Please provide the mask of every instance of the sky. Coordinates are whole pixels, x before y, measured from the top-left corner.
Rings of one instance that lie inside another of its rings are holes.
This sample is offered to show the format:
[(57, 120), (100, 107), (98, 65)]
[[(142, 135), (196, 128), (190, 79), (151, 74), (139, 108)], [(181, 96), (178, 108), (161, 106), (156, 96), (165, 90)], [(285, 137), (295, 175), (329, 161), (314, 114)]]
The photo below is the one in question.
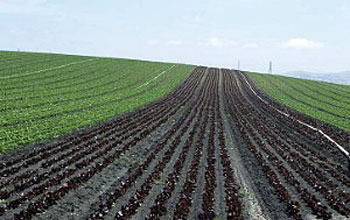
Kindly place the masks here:
[(350, 70), (350, 0), (295, 0), (291, 1), (281, 0), (178, 0), (174, 1), (160, 0), (45, 0), (0, 0), (0, 50), (13, 50), (63, 53), (128, 58), (185, 63), (218, 67), (237, 68), (238, 59), (243, 70), (268, 72), (268, 61), (272, 60), (274, 73), (300, 70), (316, 72), (336, 72)]

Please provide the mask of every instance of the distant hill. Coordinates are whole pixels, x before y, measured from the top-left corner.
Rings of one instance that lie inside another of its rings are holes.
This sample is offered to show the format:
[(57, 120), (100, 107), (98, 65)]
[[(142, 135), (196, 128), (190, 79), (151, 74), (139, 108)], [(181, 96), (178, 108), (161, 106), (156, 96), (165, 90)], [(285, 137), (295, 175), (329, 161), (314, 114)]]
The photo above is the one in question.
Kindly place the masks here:
[(335, 73), (315, 73), (304, 71), (291, 71), (293, 72), (288, 72), (281, 74), (287, 76), (300, 78), (307, 79), (323, 81), (335, 83), (340, 84), (345, 84), (350, 85), (350, 71), (347, 71)]

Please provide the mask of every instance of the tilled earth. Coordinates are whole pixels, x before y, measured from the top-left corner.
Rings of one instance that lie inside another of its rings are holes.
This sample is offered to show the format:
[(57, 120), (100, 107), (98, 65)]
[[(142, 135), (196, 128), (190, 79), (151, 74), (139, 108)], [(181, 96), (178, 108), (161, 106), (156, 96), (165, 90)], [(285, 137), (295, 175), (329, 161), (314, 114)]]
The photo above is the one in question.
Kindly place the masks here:
[[(225, 69), (197, 67), (177, 90), (161, 100), (141, 109), (100, 125), (70, 135), (50, 143), (34, 146), (23, 147), (0, 158), (0, 219), (316, 219), (346, 219), (350, 217), (350, 178), (345, 159), (328, 140), (319, 135), (314, 131), (297, 123), (295, 118), (315, 125), (315, 121), (281, 106), (261, 93), (244, 73)], [(287, 111), (293, 117), (287, 117), (275, 110)], [(265, 101), (260, 100), (253, 91), (257, 92)]]

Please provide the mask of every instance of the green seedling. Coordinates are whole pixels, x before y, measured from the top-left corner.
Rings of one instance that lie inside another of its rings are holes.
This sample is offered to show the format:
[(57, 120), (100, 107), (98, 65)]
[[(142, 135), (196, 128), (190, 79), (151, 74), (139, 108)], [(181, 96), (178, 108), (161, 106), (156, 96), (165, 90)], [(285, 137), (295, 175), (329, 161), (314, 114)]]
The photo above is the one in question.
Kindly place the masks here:
[(247, 197), (248, 195), (249, 197), (249, 194), (248, 190), (244, 189), (240, 189), (238, 192), (238, 196), (242, 197), (243, 198)]
[(157, 180), (156, 180), (153, 182), (157, 185), (164, 185), (165, 183), (161, 181)]

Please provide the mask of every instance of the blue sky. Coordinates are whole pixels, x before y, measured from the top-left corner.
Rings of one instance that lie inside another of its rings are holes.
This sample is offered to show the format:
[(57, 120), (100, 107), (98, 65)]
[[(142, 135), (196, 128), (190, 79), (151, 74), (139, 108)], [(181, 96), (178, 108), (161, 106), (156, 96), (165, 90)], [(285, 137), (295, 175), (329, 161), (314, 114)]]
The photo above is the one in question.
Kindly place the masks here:
[(231, 68), (236, 68), (239, 59), (243, 70), (266, 72), (269, 60), (273, 60), (274, 72), (282, 72), (296, 70), (302, 70), (318, 72), (326, 72), (350, 70), (350, 0), (295, 0), (291, 1), (279, 0), (204, 0), (200, 1), (180, 0), (175, 1), (155, 0), (98, 0), (0, 0), (0, 50), (42, 51), (104, 56), (136, 58), (142, 59), (188, 63)]

